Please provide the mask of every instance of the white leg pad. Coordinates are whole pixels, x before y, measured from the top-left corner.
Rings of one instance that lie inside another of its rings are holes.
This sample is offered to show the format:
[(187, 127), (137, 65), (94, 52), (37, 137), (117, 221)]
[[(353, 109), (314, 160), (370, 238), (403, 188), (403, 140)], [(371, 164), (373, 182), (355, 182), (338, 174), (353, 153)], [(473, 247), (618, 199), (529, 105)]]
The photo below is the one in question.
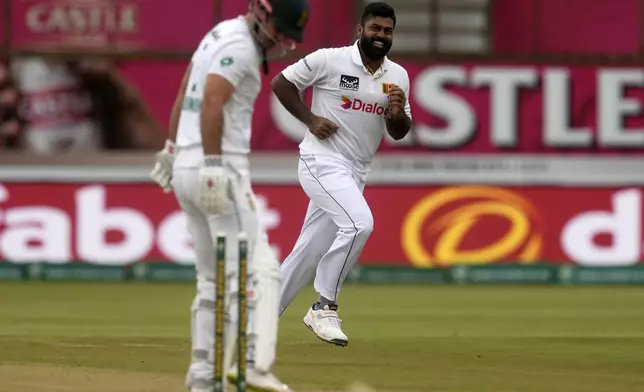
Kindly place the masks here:
[(249, 358), (249, 367), (253, 367), (256, 371), (265, 373), (270, 372), (275, 361), (278, 336), (279, 311), (281, 278), (279, 263), (275, 260), (270, 261), (265, 259), (256, 261), (250, 266), (251, 273), (248, 302), (249, 306), (249, 327), (248, 336)]
[(186, 385), (191, 388), (211, 388), (214, 372), (214, 350), (215, 336), (214, 332), (215, 320), (215, 286), (212, 281), (202, 278), (198, 278), (197, 287), (197, 293), (191, 307), (192, 352), (191, 363), (186, 380)]

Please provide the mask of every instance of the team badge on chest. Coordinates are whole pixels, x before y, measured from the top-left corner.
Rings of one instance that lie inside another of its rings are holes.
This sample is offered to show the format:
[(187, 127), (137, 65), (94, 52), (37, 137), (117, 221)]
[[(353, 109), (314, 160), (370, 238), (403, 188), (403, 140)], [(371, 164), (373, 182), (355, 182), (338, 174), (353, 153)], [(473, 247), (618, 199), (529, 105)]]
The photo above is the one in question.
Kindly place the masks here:
[(393, 86), (397, 86), (393, 83), (388, 83), (384, 82), (386, 83), (382, 83), (382, 92), (385, 94), (389, 94)]

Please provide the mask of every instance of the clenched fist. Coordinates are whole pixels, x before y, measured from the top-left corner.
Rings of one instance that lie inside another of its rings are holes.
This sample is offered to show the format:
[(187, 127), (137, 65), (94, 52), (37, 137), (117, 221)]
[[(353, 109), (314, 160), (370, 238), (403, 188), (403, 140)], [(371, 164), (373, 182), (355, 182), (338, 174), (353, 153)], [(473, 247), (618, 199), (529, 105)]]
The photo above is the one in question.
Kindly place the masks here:
[(404, 112), (404, 110), (406, 103), (406, 97), (404, 92), (399, 86), (395, 85), (391, 85), (388, 96), (389, 101), (390, 113), (393, 116), (397, 116)]
[(334, 123), (326, 118), (317, 116), (313, 116), (313, 117), (307, 124), (309, 131), (319, 139), (323, 140), (326, 139), (336, 132), (339, 127)]

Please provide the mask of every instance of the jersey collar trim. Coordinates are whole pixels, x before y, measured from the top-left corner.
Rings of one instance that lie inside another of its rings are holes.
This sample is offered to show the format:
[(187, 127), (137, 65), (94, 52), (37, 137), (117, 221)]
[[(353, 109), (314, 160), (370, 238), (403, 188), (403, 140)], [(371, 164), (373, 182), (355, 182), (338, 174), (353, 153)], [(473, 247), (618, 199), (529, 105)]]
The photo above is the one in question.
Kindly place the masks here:
[(245, 16), (241, 15), (239, 17), (238, 15), (238, 20), (243, 23), (247, 30), (248, 35), (253, 43), (256, 50), (259, 55), (263, 54), (262, 53), (262, 47), (257, 40), (254, 35), (252, 29), (252, 27), (248, 22)]

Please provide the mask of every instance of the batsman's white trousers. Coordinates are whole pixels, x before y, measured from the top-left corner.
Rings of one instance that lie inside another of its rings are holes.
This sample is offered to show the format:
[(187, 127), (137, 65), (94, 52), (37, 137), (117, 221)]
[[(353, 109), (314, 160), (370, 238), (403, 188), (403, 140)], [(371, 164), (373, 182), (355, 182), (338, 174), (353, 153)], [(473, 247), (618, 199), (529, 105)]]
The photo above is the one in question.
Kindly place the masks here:
[(274, 362), (277, 339), (277, 319), (280, 276), (278, 261), (269, 245), (266, 233), (260, 225), (256, 200), (251, 184), (247, 156), (224, 156), (225, 167), (235, 178), (234, 199), (223, 214), (206, 214), (200, 208), (199, 168), (204, 159), (200, 147), (180, 149), (175, 160), (172, 183), (177, 198), (185, 214), (188, 230), (192, 237), (196, 258), (197, 292), (192, 305), (192, 358), (186, 386), (196, 388), (208, 388), (212, 386), (214, 350), (214, 322), (216, 270), (215, 265), (216, 256), (214, 243), (217, 233), (224, 232), (227, 236), (226, 261), (226, 321), (225, 332), (226, 372), (231, 363), (235, 344), (237, 317), (238, 233), (245, 230), (249, 241), (248, 258), (249, 268), (248, 307), (248, 364), (262, 371), (269, 371)]
[(356, 264), (365, 244), (373, 229), (373, 219), (371, 211), (362, 193), (366, 182), (367, 172), (366, 168), (361, 168), (341, 157), (322, 155), (301, 155), (298, 170), (299, 182), (310, 199), (309, 205), (301, 232), (291, 253), (281, 265), (282, 283), (280, 306), (280, 314), (284, 311), (301, 290), (314, 279), (315, 290), (325, 298), (336, 301), (346, 276)]

